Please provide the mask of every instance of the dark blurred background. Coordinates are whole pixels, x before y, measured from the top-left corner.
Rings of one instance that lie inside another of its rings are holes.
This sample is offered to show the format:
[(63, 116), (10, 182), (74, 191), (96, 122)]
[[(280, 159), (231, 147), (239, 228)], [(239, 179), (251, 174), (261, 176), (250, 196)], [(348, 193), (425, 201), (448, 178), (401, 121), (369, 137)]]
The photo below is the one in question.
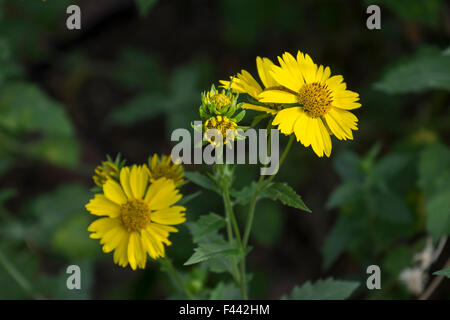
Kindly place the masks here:
[[(170, 132), (177, 127), (190, 128), (190, 122), (199, 118), (200, 92), (245, 68), (257, 78), (256, 55), (274, 60), (285, 51), (308, 53), (316, 63), (330, 66), (333, 74), (343, 74), (349, 89), (360, 93), (362, 108), (355, 111), (360, 123), (353, 142), (334, 139), (331, 158), (317, 158), (311, 149), (296, 144), (276, 180), (286, 181), (300, 194), (313, 213), (308, 214), (264, 200), (258, 203), (248, 268), (253, 275), (251, 297), (277, 299), (304, 281), (332, 276), (363, 281), (356, 298), (413, 298), (397, 280), (399, 272), (412, 263), (412, 244), (426, 237), (424, 223), (414, 219), (415, 230), (392, 240), (377, 252), (370, 244), (345, 247), (327, 257), (326, 241), (343, 208), (326, 207), (330, 194), (342, 183), (341, 166), (348, 154), (372, 161), (370, 150), (381, 156), (399, 150), (415, 153), (426, 144), (437, 141), (448, 143), (450, 128), (449, 106), (450, 72), (448, 51), (444, 62), (437, 69), (448, 72), (439, 85), (430, 82), (418, 88), (403, 88), (401, 82), (414, 83), (407, 72), (395, 74), (397, 68), (412, 65), (413, 75), (421, 78), (422, 67), (414, 67), (415, 60), (436, 56), (450, 46), (450, 7), (448, 2), (437, 0), (321, 1), (269, 0), (173, 1), (115, 0), (77, 1), (55, 0), (38, 1), (0, 0), (0, 128), (0, 202), (3, 206), (0, 227), (0, 248), (31, 283), (31, 291), (23, 290), (0, 268), (0, 298), (124, 298), (133, 299), (166, 298), (172, 296), (171, 284), (155, 263), (143, 272), (123, 269), (113, 264), (112, 256), (103, 254), (97, 241), (89, 239), (86, 227), (92, 219), (84, 210), (84, 204), (89, 200), (93, 169), (108, 155), (120, 153), (132, 163), (144, 163), (152, 153), (171, 153)], [(187, 273), (193, 287), (207, 286), (227, 277), (219, 274), (205, 278), (202, 269), (181, 268), (194, 249), (184, 225), (168, 251), (178, 267)], [(387, 263), (394, 268), (380, 294), (365, 290), (366, 267), (371, 264), (383, 264), (394, 244), (408, 247), (409, 254), (395, 254)], [(222, 213), (221, 199), (205, 191), (188, 205), (188, 221), (194, 221), (199, 215), (211, 212)], [(65, 266), (79, 263), (89, 284), (77, 294), (65, 291)], [(66, 30), (66, 9), (69, 4), (79, 4), (82, 15), (82, 30)], [(366, 7), (377, 3), (381, 9), (381, 30), (368, 30)], [(258, 166), (239, 167), (236, 185), (240, 188), (257, 176)], [(445, 281), (432, 297), (449, 298), (449, 284)], [(405, 185), (415, 184), (411, 168), (403, 174)], [(350, 229), (344, 232), (347, 238), (360, 237), (360, 232)], [(183, 186), (183, 194), (199, 190), (194, 184)], [(186, 166), (186, 170), (208, 170), (202, 166)], [(249, 112), (243, 122), (249, 124), (254, 113)], [(244, 218), (245, 208), (238, 207), (239, 218)], [(407, 203), (408, 192), (401, 191), (401, 198)], [(412, 213), (418, 201), (415, 197), (409, 209)], [(448, 244), (441, 256), (449, 256)], [(443, 257), (436, 264), (446, 263)]]

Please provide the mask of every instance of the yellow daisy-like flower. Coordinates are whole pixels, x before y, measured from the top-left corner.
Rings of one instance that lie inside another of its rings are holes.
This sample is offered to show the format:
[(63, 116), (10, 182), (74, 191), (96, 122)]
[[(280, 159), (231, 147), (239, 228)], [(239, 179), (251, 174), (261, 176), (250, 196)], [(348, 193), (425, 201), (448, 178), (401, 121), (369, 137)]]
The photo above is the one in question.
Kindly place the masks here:
[(154, 154), (149, 162), (149, 169), (150, 181), (153, 182), (161, 178), (166, 178), (173, 181), (178, 188), (184, 181), (183, 176), (184, 178), (183, 168), (181, 164), (172, 163), (172, 159), (171, 156), (162, 155), (160, 160), (157, 154)]
[[(211, 118), (206, 121), (204, 125), (205, 131), (204, 135), (205, 139), (209, 141), (211, 144), (219, 146), (223, 142), (225, 145), (229, 139), (231, 142), (237, 134), (237, 124), (226, 117), (222, 116), (217, 116)], [(208, 132), (208, 130), (214, 130), (214, 129), (219, 131), (221, 133), (223, 141), (215, 141), (216, 137)]]
[(135, 165), (131, 168), (126, 166), (120, 170), (120, 182), (110, 179), (103, 185), (103, 194), (96, 194), (85, 207), (91, 214), (103, 217), (96, 220), (87, 228), (91, 233), (90, 238), (99, 239), (105, 253), (114, 251), (114, 262), (125, 268), (129, 263), (133, 271), (137, 268), (145, 268), (147, 259), (147, 253), (154, 259), (165, 256), (164, 244), (172, 245), (168, 239), (169, 233), (179, 231), (172, 226), (185, 222), (185, 207), (173, 205), (183, 196), (177, 190), (173, 181), (163, 178), (157, 180), (149, 185), (148, 169), (145, 165), (139, 166)]
[(96, 185), (100, 187), (109, 179), (111, 179), (118, 178), (119, 172), (117, 165), (112, 162), (108, 161), (104, 161), (101, 165), (97, 166), (95, 170), (94, 169), (95, 175), (93, 176), (93, 180)]
[(259, 95), (259, 100), (268, 103), (293, 104), (300, 104), (302, 107), (288, 107), (278, 112), (273, 122), (281, 132), (287, 135), (295, 133), (297, 139), (306, 147), (311, 146), (316, 154), (320, 157), (324, 155), (330, 156), (332, 147), (330, 135), (334, 134), (339, 140), (353, 139), (352, 130), (357, 130), (357, 117), (352, 113), (347, 111), (361, 107), (358, 93), (346, 89), (346, 83), (341, 75), (331, 76), (330, 68), (316, 65), (309, 56), (299, 51), (296, 59), (290, 54), (286, 52), (279, 60), (281, 66), (273, 66), (270, 74), (281, 88), (263, 91)]
[[(245, 70), (241, 70), (241, 73), (238, 73), (236, 77), (230, 77), (231, 83), (231, 89), (235, 92), (248, 94), (257, 101), (261, 101), (259, 95), (266, 90), (279, 87), (279, 84), (274, 79), (270, 73), (274, 64), (270, 59), (258, 57), (256, 59), (258, 73), (261, 81), (264, 87), (264, 90), (261, 86), (249, 72)], [(248, 109), (267, 112), (271, 114), (276, 114), (281, 105), (273, 104), (269, 107), (266, 107), (249, 103), (244, 103), (242, 107), (244, 109)], [(230, 86), (230, 81), (221, 80), (222, 87), (227, 88)]]

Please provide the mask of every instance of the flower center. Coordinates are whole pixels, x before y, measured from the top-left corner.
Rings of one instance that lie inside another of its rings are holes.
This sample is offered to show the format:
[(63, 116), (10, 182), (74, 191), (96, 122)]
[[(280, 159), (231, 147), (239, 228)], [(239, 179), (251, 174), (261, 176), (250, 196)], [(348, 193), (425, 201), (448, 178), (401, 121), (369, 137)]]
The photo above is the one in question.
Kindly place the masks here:
[(137, 199), (129, 200), (126, 204), (121, 205), (120, 209), (121, 219), (123, 225), (128, 232), (135, 231), (139, 231), (146, 227), (149, 223), (151, 221), (150, 216), (150, 210), (147, 204), (143, 200)]
[(311, 117), (316, 117), (321, 116), (327, 113), (327, 112), (331, 106), (332, 100), (331, 96), (331, 92), (326, 85), (315, 82), (316, 83), (308, 83), (303, 85), (299, 92), (298, 97), (299, 103), (302, 104)]
[(217, 109), (219, 110), (231, 104), (231, 102), (230, 98), (223, 94), (216, 94), (212, 96), (209, 99), (211, 103), (215, 103)]

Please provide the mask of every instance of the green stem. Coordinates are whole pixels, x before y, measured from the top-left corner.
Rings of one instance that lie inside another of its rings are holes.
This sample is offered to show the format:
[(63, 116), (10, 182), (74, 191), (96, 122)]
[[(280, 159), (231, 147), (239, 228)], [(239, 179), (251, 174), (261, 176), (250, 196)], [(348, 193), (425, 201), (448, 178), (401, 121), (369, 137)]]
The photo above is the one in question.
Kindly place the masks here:
[(35, 295), (31, 285), (25, 277), (20, 273), (10, 261), (4, 254), (0, 249), (0, 263), (10, 275), (26, 293), (33, 297), (35, 297)]
[[(240, 232), (234, 213), (231, 202), (228, 189), (225, 185), (222, 189), (223, 191), (223, 197), (226, 211), (228, 216), (231, 221), (232, 226), (234, 230), (235, 235), (238, 248), (243, 252), (247, 251), (246, 250), (242, 243)], [(239, 282), (242, 298), (245, 300), (248, 300), (247, 291), (246, 275), (245, 268), (245, 256), (240, 263), (239, 276)], [(235, 259), (233, 256), (233, 260), (235, 263)]]
[[(277, 174), (271, 175), (264, 183), (264, 177), (262, 174), (259, 179), (255, 190), (250, 202), (248, 215), (243, 238), (242, 242), (244, 247), (247, 245), (249, 238), (253, 222), (255, 209), (258, 198), (259, 192), (265, 188), (274, 178)], [(291, 147), (294, 140), (294, 135), (291, 135), (287, 145), (283, 152), (278, 165), (278, 169), (280, 168), (284, 161)]]
[(161, 263), (172, 279), (183, 291), (187, 297), (189, 299), (194, 301), (195, 297), (190, 290), (178, 272), (173, 265), (170, 259), (166, 258), (161, 258), (160, 261)]
[[(228, 210), (228, 205), (223, 191), (222, 192), (222, 196), (224, 204), (226, 216), (226, 225), (228, 241), (229, 241), (230, 245), (232, 245), (234, 241), (234, 239), (232, 227), (232, 220), (230, 212), (230, 210)], [(240, 276), (238, 267), (237, 262), (235, 257), (232, 257), (232, 261), (233, 271), (232, 275), (237, 283), (240, 283)], [(222, 191), (224, 188), (223, 185), (223, 173), (224, 165), (222, 164), (216, 164), (216, 168), (219, 174), (221, 181), (216, 183)]]

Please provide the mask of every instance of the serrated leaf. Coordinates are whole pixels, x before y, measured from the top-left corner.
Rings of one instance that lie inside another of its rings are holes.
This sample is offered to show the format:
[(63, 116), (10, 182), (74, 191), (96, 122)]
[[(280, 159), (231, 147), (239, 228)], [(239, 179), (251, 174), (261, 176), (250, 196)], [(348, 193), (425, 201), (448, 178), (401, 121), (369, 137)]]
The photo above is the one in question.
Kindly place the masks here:
[(185, 177), (192, 182), (203, 188), (214, 191), (219, 193), (219, 191), (214, 181), (212, 180), (208, 177), (198, 172), (191, 171), (187, 171), (186, 173), (185, 171)]
[(380, 81), (375, 84), (375, 88), (385, 92), (395, 94), (399, 93), (418, 92), (433, 89), (439, 89), (450, 90), (450, 58), (440, 53), (432, 55), (418, 56), (414, 57), (407, 61), (388, 71), (386, 75)]
[(288, 206), (308, 212), (312, 212), (305, 204), (299, 195), (286, 183), (272, 183), (265, 188), (265, 189), (261, 191), (260, 196), (262, 198), (269, 198), (275, 201), (279, 200), (284, 204)]
[(237, 204), (244, 205), (248, 204), (250, 202), (251, 198), (255, 191), (257, 186), (257, 183), (253, 181), (248, 185), (244, 187), (240, 190), (231, 189), (230, 192), (231, 196), (235, 198), (235, 201)]
[(210, 213), (207, 215), (202, 215), (196, 223), (192, 223), (189, 228), (193, 237), (193, 242), (198, 243), (205, 238), (213, 234), (215, 234), (227, 224), (224, 218), (214, 213)]
[(231, 244), (227, 242), (221, 238), (218, 238), (212, 241), (204, 242), (200, 243), (198, 247), (194, 249), (194, 253), (183, 265), (190, 265), (205, 261), (218, 256), (239, 256), (240, 252), (236, 246)]
[(289, 296), (283, 298), (283, 299), (294, 300), (343, 300), (349, 298), (354, 291), (360, 286), (359, 282), (353, 281), (335, 280), (332, 278), (328, 278), (324, 280), (319, 280), (314, 283), (312, 283), (309, 281), (300, 287), (296, 286), (292, 291)]
[(447, 268), (434, 272), (433, 275), (442, 276), (446, 276), (444, 277), (450, 278), (450, 267), (447, 267)]

